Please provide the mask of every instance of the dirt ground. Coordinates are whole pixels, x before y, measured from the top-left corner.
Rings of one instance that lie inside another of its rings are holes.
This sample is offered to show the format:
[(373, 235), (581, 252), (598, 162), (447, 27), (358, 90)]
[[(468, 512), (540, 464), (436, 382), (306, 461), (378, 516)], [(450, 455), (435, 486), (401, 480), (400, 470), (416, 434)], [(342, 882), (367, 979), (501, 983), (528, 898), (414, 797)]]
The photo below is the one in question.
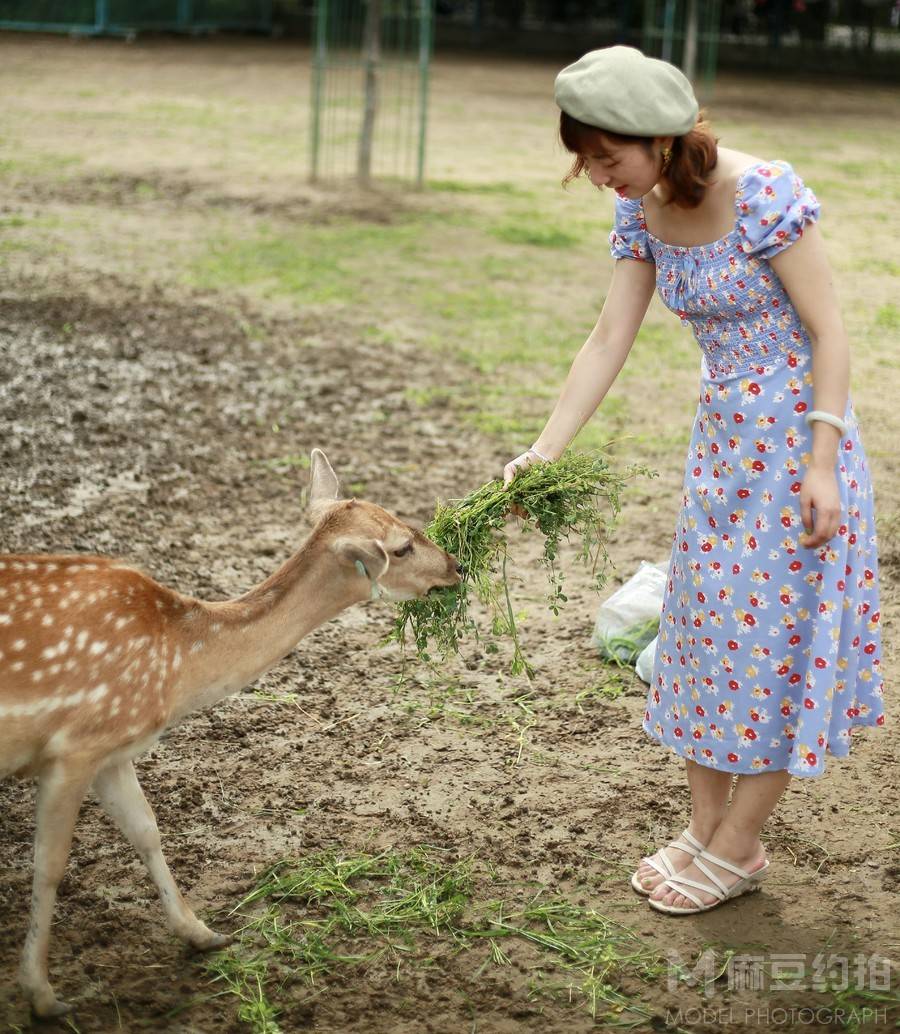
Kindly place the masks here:
[[(184, 722), (138, 763), (139, 776), (157, 815), (169, 864), (188, 899), (211, 924), (229, 930), (228, 912), (260, 871), (279, 858), (333, 846), (348, 849), (433, 845), (488, 860), (509, 886), (537, 880), (620, 920), (661, 951), (674, 949), (688, 962), (708, 944), (781, 953), (899, 953), (900, 777), (896, 763), (897, 696), (891, 690), (896, 658), (899, 555), (886, 536), (881, 558), (888, 718), (884, 730), (856, 730), (850, 758), (830, 761), (824, 780), (794, 780), (765, 833), (774, 872), (763, 892), (683, 922), (653, 913), (627, 884), (637, 860), (683, 829), (687, 818), (682, 765), (639, 732), (646, 688), (634, 677), (616, 700), (574, 698), (600, 676), (589, 634), (596, 603), (581, 572), (570, 572), (570, 602), (559, 618), (529, 625), (529, 655), (539, 669), (532, 697), (550, 702), (524, 736), (496, 717), (524, 687), (504, 676), (503, 659), (469, 648), (457, 675), (482, 723), (460, 723), (445, 713), (429, 720), (422, 685), (393, 691), (399, 652), (378, 645), (391, 623), (391, 611), (374, 603), (355, 608), (319, 629), (248, 691)], [(9, 260), (0, 270), (0, 551), (105, 552), (125, 557), (180, 591), (213, 600), (238, 595), (273, 570), (304, 537), (303, 466), (268, 462), (323, 446), (346, 485), (413, 521), (427, 522), (436, 499), (457, 496), (500, 471), (509, 445), (472, 430), (460, 403), (410, 401), (410, 387), (463, 386), (472, 370), (437, 353), (368, 341), (353, 323), (230, 297), (59, 264), (44, 273)], [(50, 971), (59, 995), (76, 1003), (75, 1024), (83, 1034), (124, 1030), (202, 1034), (247, 1030), (223, 999), (187, 1004), (211, 991), (203, 963), (166, 932), (145, 871), (93, 802), (85, 803), (56, 913)], [(529, 951), (512, 947), (509, 969), (484, 969), (475, 953), (443, 956), (438, 970), (339, 971), (318, 993), (292, 988), (282, 1029), (340, 1034), (512, 1034), (519, 1031), (571, 1034), (597, 1028), (578, 995), (570, 1002), (529, 996)], [(27, 1030), (31, 1022), (13, 981), (28, 914), (33, 786), (7, 781), (0, 788), (0, 1030)], [(674, 456), (657, 481), (631, 490), (610, 549), (621, 579), (642, 559), (665, 560), (679, 497), (680, 457)], [(744, 1006), (805, 1004), (807, 997), (743, 992), (715, 1002), (734, 1009), (732, 1021), (699, 1017), (681, 1027), (699, 1032), (810, 1025), (742, 1020)], [(655, 1019), (640, 1030), (666, 1030), (667, 1011), (702, 1004), (694, 991), (670, 992), (664, 984), (640, 990)], [(526, 539), (513, 577), (523, 599), (539, 598), (545, 575), (528, 562), (537, 546)], [(887, 512), (900, 500), (893, 466), (875, 459), (872, 474)], [(123, 215), (128, 193), (101, 200), (111, 220)], [(35, 200), (7, 190), (1, 200), (7, 213)], [(312, 200), (289, 213), (292, 219), (323, 217)], [(300, 694), (302, 707), (260, 697), (288, 690)], [(895, 1029), (886, 1013), (860, 1029)], [(36, 186), (44, 202), (67, 203), (63, 182), (55, 199)], [(249, 75), (245, 87), (265, 91), (265, 76)], [(246, 199), (251, 185), (229, 185)]]

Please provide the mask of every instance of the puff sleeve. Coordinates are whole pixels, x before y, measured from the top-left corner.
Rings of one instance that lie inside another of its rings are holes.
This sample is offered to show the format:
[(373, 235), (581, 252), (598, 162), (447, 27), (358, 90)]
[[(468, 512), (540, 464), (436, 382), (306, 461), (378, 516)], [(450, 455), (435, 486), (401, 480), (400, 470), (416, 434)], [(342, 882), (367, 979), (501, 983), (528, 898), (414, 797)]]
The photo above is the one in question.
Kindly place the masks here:
[(815, 194), (803, 182), (787, 162), (777, 161), (755, 166), (742, 176), (736, 195), (737, 222), (741, 240), (740, 247), (747, 254), (766, 259), (773, 257), (802, 236), (805, 225), (818, 219), (820, 206)]
[(654, 262), (647, 239), (647, 232), (640, 199), (634, 200), (617, 197), (615, 201), (615, 225), (609, 236), (610, 251), (613, 259), (628, 258), (648, 262)]

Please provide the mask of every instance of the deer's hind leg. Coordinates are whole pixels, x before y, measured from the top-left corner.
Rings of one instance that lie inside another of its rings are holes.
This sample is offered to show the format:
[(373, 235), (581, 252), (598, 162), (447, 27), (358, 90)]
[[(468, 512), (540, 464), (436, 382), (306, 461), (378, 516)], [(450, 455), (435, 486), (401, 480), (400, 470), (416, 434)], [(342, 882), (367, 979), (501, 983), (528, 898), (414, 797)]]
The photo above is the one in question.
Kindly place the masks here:
[(157, 888), (169, 928), (185, 942), (200, 950), (209, 950), (221, 947), (230, 942), (231, 938), (212, 931), (190, 909), (177, 887), (162, 852), (159, 831), (153, 812), (139, 784), (131, 761), (122, 761), (104, 767), (94, 778), (93, 788), (103, 808), (133, 846), (146, 866)]
[(31, 1005), (33, 1012), (40, 1018), (63, 1016), (71, 1007), (57, 999), (49, 982), (48, 955), (51, 923), (58, 887), (66, 868), (75, 824), (81, 804), (93, 774), (93, 769), (73, 762), (55, 761), (42, 772), (38, 781), (33, 885), (30, 920), (19, 972), (20, 984)]

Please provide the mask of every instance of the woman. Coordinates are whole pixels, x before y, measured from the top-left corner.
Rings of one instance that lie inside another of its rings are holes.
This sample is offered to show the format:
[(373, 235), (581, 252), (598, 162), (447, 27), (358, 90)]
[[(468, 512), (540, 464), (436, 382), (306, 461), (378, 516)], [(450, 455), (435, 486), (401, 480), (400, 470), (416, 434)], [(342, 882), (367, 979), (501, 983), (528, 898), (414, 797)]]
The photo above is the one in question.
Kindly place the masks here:
[(592, 51), (562, 71), (555, 82), (562, 142), (576, 156), (568, 178), (584, 174), (600, 189), (610, 185), (617, 195), (610, 245), (616, 268), (598, 321), (572, 365), (557, 405), (533, 447), (506, 465), (507, 482), (530, 463), (556, 460), (600, 404), (626, 360), (654, 290), (693, 332), (703, 352), (700, 395), (686, 466), (682, 504), (675, 530), (643, 730), (684, 758), (692, 803), (690, 824), (680, 837), (640, 864), (631, 882), (655, 909), (673, 914), (698, 913), (758, 887), (770, 867), (759, 834), (791, 778), (822, 775), (826, 753), (847, 755), (852, 725), (883, 725), (877, 560), (872, 486), (849, 391), (849, 350), (817, 221), (820, 204), (789, 165), (718, 146), (699, 110), (690, 84), (676, 68), (625, 46)]

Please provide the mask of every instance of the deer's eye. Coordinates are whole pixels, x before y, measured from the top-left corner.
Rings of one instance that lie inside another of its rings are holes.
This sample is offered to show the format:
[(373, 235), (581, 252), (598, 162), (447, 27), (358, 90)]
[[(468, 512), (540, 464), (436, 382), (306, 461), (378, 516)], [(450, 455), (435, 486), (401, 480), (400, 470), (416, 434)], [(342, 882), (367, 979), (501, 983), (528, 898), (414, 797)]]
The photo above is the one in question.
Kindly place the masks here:
[(393, 551), (393, 556), (400, 558), (412, 553), (413, 549), (413, 543), (409, 542), (408, 544), (397, 550)]

